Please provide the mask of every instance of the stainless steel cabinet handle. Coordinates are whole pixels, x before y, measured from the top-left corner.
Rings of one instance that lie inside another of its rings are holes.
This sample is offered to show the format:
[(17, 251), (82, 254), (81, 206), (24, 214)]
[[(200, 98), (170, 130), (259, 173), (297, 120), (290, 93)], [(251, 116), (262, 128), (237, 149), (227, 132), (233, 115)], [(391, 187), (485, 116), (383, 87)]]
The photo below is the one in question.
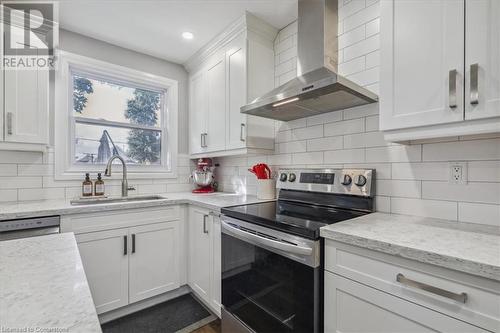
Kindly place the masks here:
[(124, 237), (123, 235), (124, 241), (124, 247), (123, 251), (124, 249), (123, 254), (126, 255), (127, 255), (128, 251), (127, 247), (128, 243), (127, 245), (128, 241), (127, 240), (127, 235), (125, 235)]
[(203, 141), (204, 135), (203, 133), (200, 133), (200, 147), (204, 148), (202, 147), (204, 147)]
[(245, 124), (243, 123), (241, 123), (240, 130), (240, 141), (244, 142), (245, 140), (244, 134)]
[(203, 218), (203, 232), (207, 234), (208, 234), (207, 223), (207, 218), (210, 216), (208, 215), (204, 215)]
[(7, 112), (7, 133), (8, 135), (12, 135), (13, 133), (13, 125), (12, 120), (13, 122), (13, 114), (11, 112)]
[(457, 106), (457, 91), (456, 87), (457, 75), (457, 71), (458, 70), (454, 69), (449, 71), (449, 107), (452, 108), (456, 108)]
[(474, 105), (479, 104), (478, 80), (479, 65), (480, 64), (476, 63), (470, 65), (470, 104)]
[(397, 282), (399, 282), (404, 285), (410, 287), (423, 290), (443, 297), (449, 298), (456, 301), (463, 303), (467, 302), (467, 293), (462, 293), (458, 294), (426, 284), (406, 278), (403, 274), (399, 273), (396, 277)]
[(201, 146), (202, 148), (206, 148), (207, 147), (206, 142), (207, 133), (201, 133)]
[(135, 243), (136, 235), (134, 234), (132, 234), (132, 251), (130, 252), (135, 253), (136, 249), (136, 241)]

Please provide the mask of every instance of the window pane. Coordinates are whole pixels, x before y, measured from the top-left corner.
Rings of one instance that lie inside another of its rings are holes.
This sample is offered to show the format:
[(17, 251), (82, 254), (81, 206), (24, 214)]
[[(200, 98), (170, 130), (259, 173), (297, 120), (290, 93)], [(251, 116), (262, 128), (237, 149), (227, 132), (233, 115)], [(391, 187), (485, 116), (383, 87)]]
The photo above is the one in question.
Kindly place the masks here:
[(75, 125), (75, 151), (74, 162), (77, 164), (105, 164), (113, 154), (118, 154), (124, 158), (127, 164), (144, 165), (159, 165), (161, 162), (161, 131), (135, 129), (110, 127), (77, 123)]
[(77, 117), (100, 119), (111, 121), (160, 127), (161, 122), (160, 118), (161, 112), (161, 94), (160, 92), (136, 88), (103, 80), (98, 80), (74, 73), (73, 78), (73, 113)]

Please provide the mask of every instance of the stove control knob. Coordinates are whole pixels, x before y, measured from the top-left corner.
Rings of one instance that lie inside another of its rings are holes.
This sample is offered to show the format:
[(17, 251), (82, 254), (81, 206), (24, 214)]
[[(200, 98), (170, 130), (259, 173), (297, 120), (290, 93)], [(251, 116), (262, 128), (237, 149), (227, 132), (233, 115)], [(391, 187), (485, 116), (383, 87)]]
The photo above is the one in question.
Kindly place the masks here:
[(352, 183), (352, 179), (351, 176), (346, 174), (345, 176), (344, 174), (343, 181), (341, 183), (342, 185), (347, 186), (351, 184)]
[(289, 182), (294, 182), (296, 179), (296, 175), (294, 173), (290, 173), (288, 177)]
[(280, 180), (281, 182), (285, 182), (287, 179), (287, 174), (285, 173), (281, 173), (280, 176)]
[(363, 175), (358, 175), (355, 183), (357, 186), (361, 187), (365, 185), (367, 181), (366, 177)]

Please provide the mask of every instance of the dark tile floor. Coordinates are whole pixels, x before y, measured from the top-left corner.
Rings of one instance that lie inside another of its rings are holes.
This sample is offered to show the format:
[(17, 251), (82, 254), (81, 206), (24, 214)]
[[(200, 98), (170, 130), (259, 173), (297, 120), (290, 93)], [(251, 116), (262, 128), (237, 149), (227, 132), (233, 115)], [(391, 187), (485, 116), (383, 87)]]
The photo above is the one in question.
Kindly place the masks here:
[(191, 294), (187, 294), (160, 304), (154, 306), (129, 315), (104, 324), (102, 326), (103, 333), (166, 333), (175, 332), (211, 315)]

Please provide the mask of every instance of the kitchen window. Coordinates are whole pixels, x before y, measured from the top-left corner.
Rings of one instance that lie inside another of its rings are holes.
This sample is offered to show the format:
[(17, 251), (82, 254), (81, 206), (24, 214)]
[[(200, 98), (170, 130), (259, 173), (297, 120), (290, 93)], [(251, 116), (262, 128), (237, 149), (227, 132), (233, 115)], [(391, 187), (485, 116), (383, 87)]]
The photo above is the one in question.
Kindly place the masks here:
[(112, 155), (119, 155), (125, 160), (131, 177), (174, 177), (177, 152), (177, 81), (88, 58), (60, 51), (60, 67), (56, 73), (56, 127), (55, 134), (56, 178), (68, 178), (81, 177), (82, 172), (103, 172), (104, 166)]

